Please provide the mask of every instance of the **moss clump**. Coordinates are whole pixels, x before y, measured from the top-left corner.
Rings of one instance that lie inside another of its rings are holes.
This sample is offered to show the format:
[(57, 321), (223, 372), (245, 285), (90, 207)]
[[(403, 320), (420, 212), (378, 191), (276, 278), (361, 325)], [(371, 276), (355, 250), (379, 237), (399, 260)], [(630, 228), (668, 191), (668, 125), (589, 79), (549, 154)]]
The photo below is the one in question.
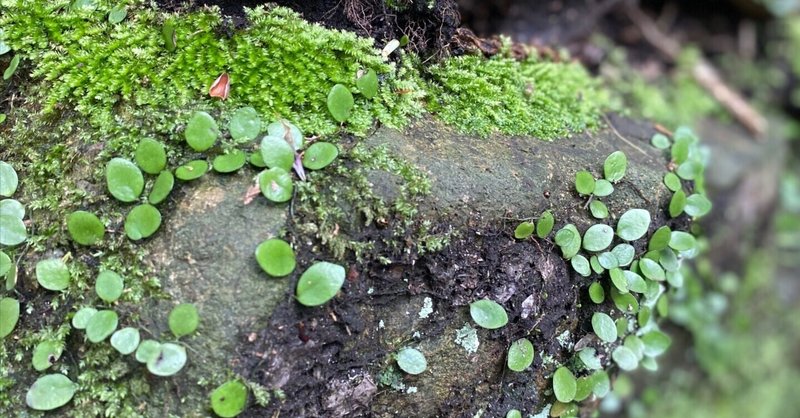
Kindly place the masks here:
[(431, 97), (428, 108), (446, 122), (456, 126), (463, 132), (485, 136), (495, 132), (514, 135), (531, 135), (544, 139), (551, 139), (596, 126), (600, 115), (607, 102), (607, 96), (583, 67), (576, 63), (542, 61), (534, 57), (521, 61), (503, 56), (497, 56), (488, 60), (478, 56), (464, 56), (447, 59), (429, 69), (432, 79), (428, 86)]
[[(5, 42), (35, 65), (31, 76), (44, 79), (36, 88), (47, 113), (69, 102), (74, 102), (78, 111), (90, 117), (95, 127), (114, 121), (115, 105), (126, 104), (157, 109), (185, 107), (197, 98), (205, 96), (210, 85), (221, 72), (228, 72), (231, 78), (231, 95), (228, 103), (233, 106), (247, 105), (256, 108), (261, 114), (292, 120), (305, 131), (320, 134), (334, 133), (338, 127), (325, 106), (327, 92), (337, 83), (354, 87), (358, 70), (374, 69), (382, 78), (382, 90), (391, 91), (397, 87), (394, 64), (386, 63), (374, 48), (372, 40), (347, 32), (329, 30), (307, 22), (291, 10), (279, 7), (268, 9), (261, 7), (247, 11), (251, 26), (226, 37), (222, 33), (225, 29), (217, 10), (213, 9), (182, 14), (179, 19), (156, 11), (145, 6), (130, 13), (124, 22), (113, 26), (104, 19), (110, 5), (102, 4), (93, 11), (69, 11), (69, 1), (7, 2), (0, 24), (4, 29)], [(377, 120), (390, 126), (402, 126), (409, 116), (422, 111), (416, 95), (380, 94), (371, 100), (359, 95), (347, 127), (353, 133), (364, 133)], [(174, 24), (178, 48), (171, 52), (165, 48), (161, 28), (166, 20)]]

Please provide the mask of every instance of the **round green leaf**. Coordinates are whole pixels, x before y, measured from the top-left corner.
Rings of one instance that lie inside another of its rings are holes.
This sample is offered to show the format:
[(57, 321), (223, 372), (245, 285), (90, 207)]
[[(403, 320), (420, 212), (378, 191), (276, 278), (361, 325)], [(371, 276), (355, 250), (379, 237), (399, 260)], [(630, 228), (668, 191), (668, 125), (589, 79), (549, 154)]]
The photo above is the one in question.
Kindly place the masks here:
[(590, 298), (594, 303), (598, 304), (602, 303), (605, 299), (605, 292), (602, 286), (599, 282), (593, 282), (589, 288), (589, 294)]
[(163, 144), (156, 140), (149, 138), (143, 138), (139, 143), (135, 152), (135, 160), (141, 170), (149, 174), (157, 174), (163, 170), (166, 166), (167, 160), (165, 149)]
[(0, 298), (0, 339), (3, 339), (13, 331), (18, 321), (20, 312), (20, 306), (18, 300), (9, 297)]
[(683, 211), (686, 205), (686, 196), (683, 190), (677, 190), (671, 199), (668, 210), (670, 217), (676, 217), (680, 215)]
[(69, 285), (71, 277), (68, 269), (66, 265), (61, 259), (55, 258), (38, 261), (35, 268), (37, 280), (42, 287), (49, 290), (60, 291), (66, 289)]
[(148, 340), (141, 341), (135, 352), (135, 358), (138, 362), (147, 364), (148, 362), (159, 355), (161, 345), (158, 341), (147, 339)]
[(612, 249), (611, 252), (615, 257), (619, 266), (625, 266), (629, 265), (633, 261), (635, 254), (635, 249), (631, 244), (619, 244)]
[(5, 197), (11, 197), (15, 192), (18, 186), (18, 177), (16, 172), (12, 166), (4, 161), (0, 161), (0, 196)]
[(623, 272), (625, 278), (627, 282), (627, 286), (628, 290), (638, 293), (645, 293), (647, 290), (647, 284), (645, 280), (638, 274), (634, 272), (627, 270)]
[(345, 122), (349, 117), (354, 104), (354, 100), (350, 91), (344, 86), (336, 83), (330, 91), (327, 97), (327, 106), (334, 119), (339, 122)]
[(590, 265), (593, 271), (597, 274), (602, 274), (605, 270), (600, 264), (597, 255), (592, 255), (590, 258)]
[(683, 286), (684, 279), (683, 274), (678, 269), (674, 271), (667, 271), (666, 276), (667, 281), (671, 286), (675, 288), (679, 288)]
[(296, 296), (299, 302), (306, 306), (316, 306), (324, 304), (335, 296), (339, 291), (344, 283), (345, 275), (345, 268), (339, 265), (327, 262), (316, 262), (304, 272), (297, 283), (296, 292)]
[(671, 338), (662, 332), (657, 330), (653, 330), (645, 334), (641, 337), (642, 342), (644, 345), (644, 354), (651, 357), (659, 356), (667, 350), (671, 344)]
[(577, 379), (577, 387), (576, 394), (574, 400), (576, 402), (580, 402), (584, 400), (590, 396), (592, 392), (593, 383), (589, 376), (584, 376)]
[(595, 189), (596, 183), (594, 178), (590, 172), (583, 170), (576, 173), (575, 182), (576, 191), (582, 195), (591, 195)]
[(613, 239), (614, 233), (613, 229), (609, 226), (604, 224), (595, 224), (588, 228), (583, 237), (583, 248), (588, 251), (597, 252), (606, 249), (611, 243)]
[(677, 257), (675, 253), (672, 249), (667, 248), (660, 251), (658, 260), (662, 267), (668, 272), (672, 272), (677, 271), (680, 267), (680, 262)]
[(138, 348), (140, 341), (140, 334), (138, 329), (130, 327), (126, 327), (113, 333), (110, 340), (112, 346), (121, 354), (126, 355), (133, 353)]
[(536, 226), (536, 233), (539, 238), (545, 238), (549, 235), (553, 228), (554, 224), (554, 218), (552, 214), (549, 210), (545, 210), (542, 214), (539, 219)]
[(629, 347), (623, 346), (617, 346), (612, 353), (612, 358), (619, 367), (623, 370), (627, 371), (631, 371), (637, 368), (638, 364), (638, 359), (636, 355)]
[(235, 149), (225, 154), (220, 155), (214, 158), (212, 165), (214, 170), (220, 173), (229, 173), (234, 172), (243, 167), (246, 161), (246, 155), (243, 151)]
[(148, 197), (148, 202), (153, 205), (161, 203), (168, 197), (174, 186), (174, 175), (169, 171), (162, 171), (158, 176), (153, 184), (152, 188)]
[(621, 216), (617, 225), (617, 235), (624, 240), (629, 241), (633, 241), (638, 239), (645, 235), (649, 227), (651, 221), (650, 214), (647, 210), (641, 209), (630, 209)]
[(660, 133), (656, 133), (651, 139), (651, 143), (655, 148), (664, 150), (670, 148), (671, 142), (668, 137)]
[(509, 348), (507, 360), (507, 365), (509, 369), (516, 372), (520, 372), (526, 369), (533, 363), (534, 357), (534, 348), (532, 343), (526, 338), (520, 338), (512, 343)]
[(206, 160), (193, 160), (179, 167), (175, 171), (175, 177), (183, 181), (189, 181), (197, 179), (203, 176), (208, 170), (209, 166)]
[(703, 165), (699, 162), (690, 160), (683, 163), (678, 166), (675, 172), (681, 178), (685, 180), (695, 180), (699, 176), (700, 176), (703, 169)]
[(286, 171), (290, 171), (295, 161), (295, 151), (289, 143), (282, 138), (267, 135), (261, 140), (260, 148), (263, 160), (267, 167), (272, 168), (278, 167)]
[(603, 197), (608, 196), (612, 194), (614, 190), (613, 184), (609, 181), (604, 179), (598, 179), (595, 183), (593, 194), (598, 197)]
[(565, 403), (571, 402), (574, 398), (577, 390), (577, 382), (575, 377), (571, 371), (565, 367), (559, 367), (555, 372), (553, 376), (553, 390), (557, 400), (560, 402)]
[(258, 168), (266, 168), (266, 164), (263, 159), (263, 157), (261, 154), (260, 150), (255, 152), (254, 152), (249, 155), (249, 160), (250, 164)]
[(506, 418), (522, 418), (522, 412), (516, 409), (512, 409), (508, 411), (505, 417)]
[(570, 260), (573, 268), (576, 272), (582, 276), (587, 277), (591, 274), (590, 266), (589, 261), (582, 255), (576, 255)]
[(651, 237), (648, 246), (648, 251), (658, 251), (667, 248), (671, 237), (671, 229), (667, 226), (662, 226), (655, 231)]
[(605, 269), (611, 269), (619, 267), (619, 262), (616, 257), (612, 252), (608, 251), (602, 253), (598, 255), (598, 261), (601, 266)]
[(204, 151), (212, 147), (220, 133), (219, 129), (216, 122), (212, 116), (205, 112), (201, 111), (196, 111), (188, 122), (184, 133), (187, 143), (196, 151)]
[(594, 218), (599, 219), (604, 219), (609, 216), (609, 212), (607, 207), (602, 201), (594, 200), (590, 202), (589, 208), (591, 213)]
[(606, 371), (602, 370), (599, 370), (589, 376), (593, 383), (593, 387), (592, 391), (597, 398), (602, 398), (606, 396), (610, 390), (611, 385), (609, 377)]
[(409, 374), (416, 375), (424, 372), (427, 368), (427, 363), (423, 354), (417, 349), (407, 347), (400, 350), (396, 356), (397, 363), (401, 370)]
[(578, 356), (582, 362), (588, 369), (593, 370), (598, 370), (602, 368), (601, 360), (597, 357), (595, 349), (591, 347), (587, 347), (582, 349), (578, 352)]
[(32, 364), (35, 370), (40, 372), (45, 370), (52, 366), (60, 357), (63, 350), (63, 344), (59, 341), (45, 340), (36, 345), (33, 352), (32, 359)]
[(173, 308), (169, 315), (168, 323), (170, 329), (177, 338), (193, 333), (197, 328), (199, 324), (199, 315), (196, 306), (191, 303), (182, 303)]
[(639, 263), (639, 268), (642, 274), (647, 278), (651, 280), (658, 281), (662, 281), (666, 278), (664, 270), (661, 267), (657, 262), (651, 259), (647, 258), (642, 258)]
[(283, 139), (292, 146), (294, 150), (299, 150), (303, 148), (304, 142), (304, 138), (301, 131), (293, 124), (285, 120), (279, 120), (268, 125), (267, 130), (268, 135), (274, 137)]
[(106, 179), (109, 192), (118, 200), (125, 202), (131, 202), (136, 200), (142, 192), (144, 185), (144, 180), (141, 170), (131, 161), (121, 158), (114, 158), (108, 162), (106, 170)]
[(53, 410), (66, 404), (72, 399), (77, 387), (69, 378), (59, 373), (43, 375), (37, 379), (29, 389), (26, 395), (26, 404), (31, 408), (35, 410), (46, 411)]
[(288, 201), (292, 198), (293, 190), (293, 185), (291, 175), (284, 169), (276, 167), (260, 172), (258, 179), (260, 190), (265, 197), (271, 201), (279, 203)]
[(5, 252), (1, 251), (0, 252), (0, 277), (4, 277), (8, 271), (10, 271), (13, 264), (12, 260), (11, 259)]
[(181, 370), (187, 361), (187, 357), (185, 348), (179, 345), (172, 343), (162, 343), (158, 348), (156, 355), (150, 357), (146, 364), (149, 372), (157, 376), (172, 376)]
[(177, 47), (177, 36), (174, 23), (172, 20), (166, 20), (162, 26), (162, 30), (161, 32), (165, 47), (169, 52), (173, 52)]
[(378, 78), (376, 73), (373, 69), (369, 69), (368, 71), (358, 78), (356, 82), (356, 86), (361, 94), (368, 98), (372, 98), (376, 96), (378, 91)]
[(99, 218), (92, 213), (84, 211), (75, 211), (68, 216), (67, 221), (67, 228), (70, 235), (75, 242), (82, 245), (93, 245), (103, 240), (105, 232), (105, 226)]
[(627, 167), (627, 157), (622, 151), (615, 151), (607, 157), (604, 163), (604, 175), (605, 179), (611, 182), (616, 183), (624, 177)]
[(94, 343), (98, 343), (104, 340), (112, 334), (117, 329), (118, 323), (118, 316), (115, 311), (107, 310), (101, 310), (90, 317), (86, 325), (86, 333), (88, 340)]
[(689, 216), (696, 217), (701, 217), (707, 214), (711, 210), (712, 206), (711, 202), (707, 199), (704, 195), (695, 193), (691, 195), (686, 198), (686, 204), (684, 210)]
[(125, 221), (124, 228), (127, 236), (132, 240), (138, 240), (146, 238), (150, 236), (156, 232), (160, 226), (161, 222), (161, 214), (155, 207), (149, 204), (143, 204), (135, 207), (130, 211)]
[(506, 311), (500, 304), (488, 299), (481, 299), (470, 304), (470, 314), (475, 323), (484, 328), (489, 329), (495, 329), (500, 328), (506, 325), (508, 321), (508, 317)]
[(671, 151), (672, 161), (677, 164), (681, 164), (687, 160), (692, 142), (688, 137), (678, 137), (676, 136), (674, 144), (672, 146)]
[(603, 342), (612, 343), (617, 340), (617, 329), (615, 323), (609, 315), (601, 312), (595, 312), (592, 317), (592, 326), (595, 333)]
[(271, 276), (278, 277), (285, 276), (291, 273), (296, 267), (295, 253), (288, 243), (280, 239), (268, 239), (263, 242), (256, 248), (255, 255), (259, 265), (265, 272)]
[(664, 183), (671, 192), (677, 192), (682, 187), (680, 178), (675, 174), (670, 172), (665, 175), (664, 179)]
[(687, 251), (693, 249), (696, 245), (696, 241), (694, 237), (690, 234), (685, 232), (679, 231), (673, 231), (670, 236), (669, 247), (677, 251)]
[(313, 170), (318, 170), (324, 168), (334, 161), (338, 154), (338, 148), (333, 144), (326, 142), (316, 142), (309, 147), (303, 154), (302, 163), (304, 167)]
[(535, 229), (535, 223), (526, 221), (521, 223), (515, 228), (514, 235), (515, 239), (525, 239), (531, 236)]
[(13, 215), (0, 215), (0, 245), (11, 246), (15, 246), (23, 242), (27, 239), (27, 233), (25, 225), (21, 219)]
[(245, 408), (247, 399), (248, 391), (246, 386), (241, 382), (237, 380), (231, 380), (219, 386), (212, 392), (210, 397), (211, 401), (212, 409), (217, 416), (224, 418), (230, 418), (239, 415)]
[(561, 249), (563, 258), (567, 259), (571, 259), (577, 254), (581, 247), (581, 236), (574, 224), (567, 224), (555, 234), (555, 242)]
[(97, 313), (97, 310), (91, 307), (83, 307), (76, 312), (72, 319), (72, 324), (73, 328), (78, 329), (85, 329), (87, 325), (92, 316)]
[(108, 18), (109, 23), (113, 24), (117, 24), (123, 21), (127, 15), (127, 5), (121, 4), (114, 7), (109, 11)]
[(112, 303), (119, 299), (122, 294), (124, 287), (124, 283), (122, 277), (114, 271), (104, 270), (99, 273), (96, 282), (95, 289), (98, 296), (105, 302)]
[(25, 207), (19, 201), (12, 199), (5, 199), (0, 202), (0, 216), (6, 215), (16, 217), (20, 219), (23, 219), (25, 215)]
[(97, 7), (95, 0), (74, 0), (70, 5), (70, 11), (94, 11)]
[(626, 293), (629, 291), (628, 286), (627, 279), (625, 276), (623, 271), (619, 268), (610, 268), (609, 271), (609, 276), (612, 283), (617, 290), (622, 293)]
[(256, 138), (261, 131), (262, 123), (257, 111), (251, 107), (244, 107), (236, 110), (232, 115), (229, 122), (229, 131), (232, 138), (238, 142), (250, 141)]
[(4, 80), (7, 80), (11, 78), (16, 71), (20, 62), (21, 56), (19, 55), (15, 55), (4, 72), (3, 77)]

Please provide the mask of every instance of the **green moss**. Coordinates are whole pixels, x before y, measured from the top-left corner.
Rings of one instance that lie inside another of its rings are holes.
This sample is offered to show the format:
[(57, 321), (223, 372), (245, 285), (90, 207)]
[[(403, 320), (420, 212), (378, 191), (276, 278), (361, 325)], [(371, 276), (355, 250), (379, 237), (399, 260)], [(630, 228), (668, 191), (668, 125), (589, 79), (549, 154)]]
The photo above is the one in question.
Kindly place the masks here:
[(577, 63), (543, 61), (533, 57), (522, 61), (503, 56), (497, 56), (488, 60), (478, 56), (462, 56), (448, 59), (430, 68), (431, 81), (427, 87), (430, 93), (428, 109), (448, 123), (456, 126), (464, 132), (485, 136), (495, 132), (514, 135), (530, 135), (545, 139), (551, 139), (596, 126), (600, 115), (607, 102), (607, 96), (599, 87), (596, 81)]

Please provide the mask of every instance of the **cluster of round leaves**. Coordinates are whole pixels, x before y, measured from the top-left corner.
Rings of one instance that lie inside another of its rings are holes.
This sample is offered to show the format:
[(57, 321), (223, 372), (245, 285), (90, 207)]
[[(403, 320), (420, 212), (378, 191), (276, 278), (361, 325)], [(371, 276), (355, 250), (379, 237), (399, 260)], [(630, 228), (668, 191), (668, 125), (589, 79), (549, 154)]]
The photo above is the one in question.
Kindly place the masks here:
[(553, 228), (555, 220), (552, 214), (548, 209), (539, 216), (538, 222), (530, 221), (524, 221), (517, 226), (514, 232), (514, 237), (517, 239), (526, 239), (535, 233), (538, 238), (543, 239), (549, 235)]
[(627, 168), (627, 157), (622, 151), (615, 151), (606, 158), (603, 167), (604, 178), (600, 179), (596, 179), (589, 171), (583, 170), (576, 173), (575, 183), (576, 191), (583, 196), (590, 196), (589, 203), (589, 208), (592, 216), (598, 219), (606, 219), (609, 215), (609, 211), (607, 207), (599, 198), (608, 196), (612, 194), (614, 190), (613, 184), (619, 182), (625, 175)]
[(651, 140), (652, 146), (670, 153), (670, 170), (664, 177), (664, 185), (674, 193), (668, 208), (670, 217), (676, 217), (684, 213), (695, 218), (704, 216), (711, 210), (712, 204), (702, 192), (688, 195), (683, 189), (683, 181), (693, 181), (700, 185), (697, 181), (702, 179), (706, 164), (707, 157), (699, 144), (699, 140), (690, 128), (684, 126), (676, 129), (671, 139), (662, 133), (655, 134)]
[[(341, 84), (336, 84), (330, 90), (327, 97), (327, 106), (329, 111), (335, 120), (339, 122), (345, 122), (349, 118), (354, 105), (354, 97), (350, 90), (345, 86)], [(358, 76), (356, 82), (356, 86), (359, 92), (366, 98), (370, 99), (376, 96), (378, 91), (378, 78), (376, 72), (371, 69)]]
[[(296, 299), (303, 305), (312, 307), (322, 305), (334, 297), (344, 284), (345, 274), (344, 267), (330, 262), (314, 262), (301, 276), (297, 283), (296, 292)], [(256, 260), (264, 272), (273, 277), (280, 277), (287, 276), (296, 269), (296, 257), (294, 251), (288, 243), (278, 238), (273, 238), (260, 243), (255, 251)]]
[[(24, 205), (12, 198), (18, 187), (18, 179), (17, 174), (13, 167), (4, 161), (0, 161), (0, 198), (4, 198), (0, 202), (0, 247), (14, 247), (24, 242), (27, 238), (27, 228), (23, 221), (26, 211)], [(0, 300), (0, 339), (10, 334), (15, 328), (20, 316), (20, 305), (17, 299), (3, 296)], [(11, 290), (16, 282), (16, 267), (11, 258), (6, 252), (0, 250), (0, 278), (5, 278), (6, 289)]]

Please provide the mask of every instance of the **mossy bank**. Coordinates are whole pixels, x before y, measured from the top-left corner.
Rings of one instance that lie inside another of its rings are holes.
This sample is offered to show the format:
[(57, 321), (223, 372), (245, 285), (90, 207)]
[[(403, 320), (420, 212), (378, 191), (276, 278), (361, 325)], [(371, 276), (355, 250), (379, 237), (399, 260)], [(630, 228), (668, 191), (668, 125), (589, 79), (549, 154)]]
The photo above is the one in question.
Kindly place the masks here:
[[(227, 380), (240, 380), (247, 388), (245, 415), (329, 416), (347, 414), (390, 416), (404, 409), (423, 415), (502, 415), (514, 408), (534, 414), (553, 405), (569, 417), (579, 405), (553, 391), (552, 372), (566, 366), (586, 382), (593, 375), (576, 357), (578, 349), (595, 347), (603, 367), (616, 367), (609, 357), (617, 344), (594, 344), (590, 321), (595, 312), (612, 312), (627, 343), (657, 329), (655, 313), (642, 320), (637, 298), (610, 285), (602, 269), (592, 275), (615, 299), (594, 304), (587, 291), (593, 281), (580, 276), (562, 256), (564, 245), (553, 234), (568, 223), (583, 231), (596, 223), (585, 206), (601, 200), (611, 212), (610, 224), (632, 207), (648, 211), (647, 239), (659, 228), (686, 229), (688, 217), (667, 209), (678, 193), (662, 183), (667, 164), (698, 163), (695, 147), (665, 153), (649, 145), (652, 128), (621, 119), (601, 124), (609, 96), (578, 63), (512, 57), (510, 44), (495, 57), (454, 56), (432, 64), (400, 48), (388, 49), (370, 39), (309, 24), (289, 9), (265, 6), (248, 11), (248, 26), (231, 27), (214, 8), (167, 14), (139, 1), (2, 1), (0, 48), (7, 95), (0, 108), (0, 159), (10, 165), (20, 182), (6, 197), (22, 203), (25, 241), (2, 246), (10, 261), (3, 296), (20, 304), (19, 319), (3, 339), (0, 408), (4, 415), (37, 415), (44, 407), (31, 387), (43, 374), (69, 377), (67, 404), (55, 412), (72, 416), (203, 416), (232, 407), (209, 393)], [(161, 345), (162, 357), (135, 359), (97, 333), (99, 324), (84, 332), (79, 317), (92, 310), (114, 313), (114, 328), (131, 327)], [(605, 156), (621, 149), (627, 156), (627, 173), (612, 195), (580, 196), (573, 183), (577, 171), (588, 170), (601, 180)], [(319, 307), (306, 307), (297, 283), (302, 273), (321, 261), (347, 272), (335, 290)], [(269, 277), (254, 254), (259, 244), (275, 237), (290, 243), (298, 267), (285, 277)], [(495, 331), (473, 327), (467, 306), (483, 297), (502, 304), (512, 322)], [(530, 338), (536, 351), (532, 366), (520, 374), (505, 370), (503, 360), (511, 340)], [(513, 231), (521, 221), (539, 217), (547, 209), (555, 217), (555, 230), (537, 239), (515, 239)], [(398, 349), (414, 346), (427, 357), (428, 368), (420, 375), (404, 374), (393, 358)], [(201, 324), (187, 333), (177, 331), (170, 311), (181, 302), (196, 306)], [(260, 141), (264, 135), (293, 140), (285, 170)], [(124, 290), (114, 299), (95, 286), (102, 271), (113, 271), (124, 279)], [(101, 227), (79, 236), (67, 221), (76, 210), (95, 214)], [(337, 152), (325, 166), (306, 161), (312, 145), (332, 144)], [(36, 267), (43, 259), (65, 264), (68, 279), (52, 287), (48, 271)], [(640, 302), (650, 312), (668, 286), (654, 280)], [(160, 170), (178, 178), (166, 197), (153, 198)], [(161, 359), (189, 360), (172, 378)], [(378, 87), (372, 94), (361, 77), (374, 72)], [(111, 159), (134, 175), (112, 176)], [(131, 216), (141, 206), (158, 217)], [(637, 242), (637, 256), (648, 256), (646, 242)], [(677, 182), (690, 195), (692, 182)], [(209, 160), (217, 173), (204, 174)], [(237, 166), (221, 170), (217, 160)]]

